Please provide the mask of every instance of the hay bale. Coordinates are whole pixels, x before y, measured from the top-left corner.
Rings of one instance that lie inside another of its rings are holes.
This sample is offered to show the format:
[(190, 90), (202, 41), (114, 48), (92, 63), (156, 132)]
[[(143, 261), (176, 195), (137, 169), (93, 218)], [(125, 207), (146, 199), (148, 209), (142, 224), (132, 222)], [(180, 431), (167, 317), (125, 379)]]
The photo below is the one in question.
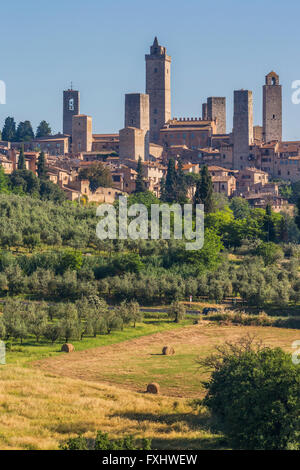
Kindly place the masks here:
[(75, 347), (70, 343), (66, 343), (62, 345), (61, 351), (64, 352), (70, 353), (71, 352), (75, 351)]
[(159, 394), (160, 392), (160, 387), (158, 383), (151, 383), (147, 385), (147, 393), (155, 394)]
[(175, 351), (173, 347), (168, 346), (164, 346), (162, 350), (162, 354), (165, 355), (174, 355), (175, 353)]

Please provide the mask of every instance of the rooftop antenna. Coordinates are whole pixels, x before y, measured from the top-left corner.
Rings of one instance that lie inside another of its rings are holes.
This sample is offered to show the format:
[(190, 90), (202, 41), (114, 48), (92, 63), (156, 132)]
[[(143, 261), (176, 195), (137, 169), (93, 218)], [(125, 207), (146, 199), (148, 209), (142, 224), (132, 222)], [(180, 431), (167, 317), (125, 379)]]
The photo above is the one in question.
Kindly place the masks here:
[(69, 89), (73, 90), (73, 82), (71, 80), (71, 88)]

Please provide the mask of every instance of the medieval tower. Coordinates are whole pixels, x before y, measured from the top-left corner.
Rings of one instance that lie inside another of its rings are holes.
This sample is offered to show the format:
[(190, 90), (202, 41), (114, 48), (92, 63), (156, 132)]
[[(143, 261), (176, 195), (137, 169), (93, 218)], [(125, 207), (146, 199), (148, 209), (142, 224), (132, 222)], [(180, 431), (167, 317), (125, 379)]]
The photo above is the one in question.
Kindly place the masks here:
[(264, 142), (268, 142), (276, 140), (281, 142), (282, 138), (282, 87), (279, 83), (279, 77), (276, 73), (272, 71), (265, 78), (265, 84), (263, 87), (263, 138)]
[(216, 134), (226, 134), (226, 97), (208, 97), (207, 100), (207, 120), (216, 120)]
[(148, 159), (149, 153), (149, 95), (138, 93), (125, 94), (125, 128), (119, 131), (119, 153), (120, 159), (128, 158), (138, 160), (140, 157), (143, 161)]
[(80, 114), (80, 96), (79, 91), (71, 89), (63, 91), (63, 134), (72, 135), (72, 116)]
[(150, 48), (150, 54), (145, 55), (146, 63), (146, 92), (149, 96), (150, 112), (150, 142), (158, 143), (159, 141), (160, 130), (167, 121), (171, 119), (171, 83), (170, 79), (171, 57), (166, 54), (166, 48), (159, 45), (157, 38), (155, 37), (153, 44)]
[(249, 166), (249, 146), (253, 144), (253, 100), (252, 91), (244, 90), (234, 91), (234, 105), (233, 128), (233, 163), (234, 169), (240, 170)]

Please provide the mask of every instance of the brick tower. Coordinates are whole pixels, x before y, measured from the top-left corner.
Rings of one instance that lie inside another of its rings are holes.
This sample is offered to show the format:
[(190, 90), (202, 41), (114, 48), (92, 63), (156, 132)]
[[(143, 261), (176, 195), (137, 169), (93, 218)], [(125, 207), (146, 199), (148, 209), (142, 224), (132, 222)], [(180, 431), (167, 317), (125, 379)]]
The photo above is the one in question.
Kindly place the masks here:
[(71, 89), (63, 91), (63, 134), (72, 135), (72, 116), (80, 114), (80, 96), (79, 91)]
[(159, 143), (159, 132), (166, 122), (171, 119), (171, 84), (170, 79), (171, 57), (166, 54), (166, 48), (159, 45), (157, 37), (155, 37), (153, 44), (150, 48), (150, 54), (145, 55), (146, 63), (146, 92), (149, 96), (150, 108), (150, 142)]
[(233, 129), (233, 168), (239, 170), (249, 166), (249, 146), (253, 144), (253, 100), (252, 91), (244, 90), (234, 91), (234, 106)]
[(281, 141), (282, 139), (282, 87), (279, 83), (279, 77), (276, 73), (272, 71), (265, 78), (265, 84), (263, 87), (263, 139), (266, 143), (274, 140)]

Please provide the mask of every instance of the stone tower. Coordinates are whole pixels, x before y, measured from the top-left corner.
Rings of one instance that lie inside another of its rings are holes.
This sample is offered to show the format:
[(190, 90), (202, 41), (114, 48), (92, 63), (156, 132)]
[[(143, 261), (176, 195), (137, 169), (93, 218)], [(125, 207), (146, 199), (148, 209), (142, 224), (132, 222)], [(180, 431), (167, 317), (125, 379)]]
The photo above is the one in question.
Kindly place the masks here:
[(84, 152), (92, 150), (92, 117), (85, 115), (74, 115), (72, 119), (72, 153), (77, 153)]
[(72, 119), (73, 115), (80, 115), (80, 95), (78, 91), (71, 89), (67, 90), (63, 91), (63, 134), (72, 135)]
[(249, 146), (253, 144), (253, 100), (252, 91), (244, 90), (234, 91), (234, 106), (233, 129), (233, 168), (239, 170), (249, 166)]
[(125, 127), (134, 127), (142, 129), (149, 131), (149, 95), (145, 94), (135, 93), (125, 94)]
[(282, 139), (282, 87), (279, 83), (279, 77), (276, 73), (272, 71), (265, 78), (265, 84), (263, 87), (263, 139), (266, 143), (274, 140), (281, 141)]
[[(131, 158), (138, 159), (140, 156), (143, 160), (147, 160), (149, 156), (149, 117), (150, 112), (149, 107), (149, 95), (137, 93), (125, 94), (125, 129), (120, 131), (120, 158)], [(141, 150), (142, 144), (140, 144), (143, 140), (143, 150)]]
[(215, 120), (215, 118), (217, 122), (216, 131), (217, 134), (226, 134), (226, 97), (209, 97), (207, 100), (207, 120)]
[(150, 54), (145, 55), (146, 63), (146, 92), (149, 96), (150, 110), (150, 142), (158, 143), (160, 130), (167, 121), (171, 119), (171, 83), (170, 79), (171, 57), (166, 54), (166, 48), (159, 45), (157, 38), (155, 37), (153, 44), (150, 48)]

